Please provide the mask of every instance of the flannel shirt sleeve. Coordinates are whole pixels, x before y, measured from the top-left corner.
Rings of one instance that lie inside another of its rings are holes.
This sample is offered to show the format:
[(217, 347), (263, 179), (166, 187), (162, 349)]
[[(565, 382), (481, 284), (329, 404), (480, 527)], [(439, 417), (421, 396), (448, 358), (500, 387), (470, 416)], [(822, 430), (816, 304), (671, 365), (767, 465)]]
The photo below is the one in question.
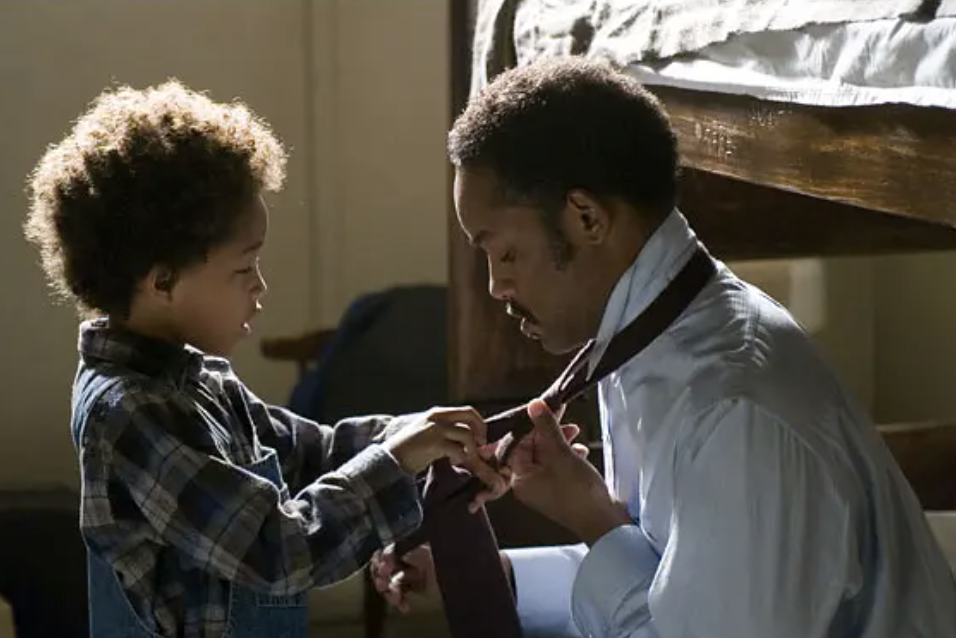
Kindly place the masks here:
[(397, 416), (385, 415), (373, 415), (344, 419), (333, 426), (320, 425), (285, 408), (265, 403), (236, 378), (232, 377), (225, 381), (226, 392), (234, 395), (247, 409), (261, 443), (276, 450), (282, 463), (283, 474), (291, 489), (295, 492), (327, 473), (335, 470), (371, 445), (382, 441), (421, 415), (415, 414)]
[[(116, 512), (133, 508), (147, 521), (158, 541), (173, 547), (198, 568), (261, 593), (280, 596), (339, 581), (358, 570), (377, 548), (390, 543), (419, 526), (422, 514), (414, 479), (401, 470), (392, 456), (376, 444), (371, 445), (292, 495), (249, 471), (191, 447), (175, 434), (197, 418), (181, 404), (156, 391), (125, 391), (120, 400), (87, 423), (80, 452), (85, 484), (83, 532), (114, 561), (129, 549), (124, 520)], [(333, 429), (321, 429), (323, 438), (334, 439)]]

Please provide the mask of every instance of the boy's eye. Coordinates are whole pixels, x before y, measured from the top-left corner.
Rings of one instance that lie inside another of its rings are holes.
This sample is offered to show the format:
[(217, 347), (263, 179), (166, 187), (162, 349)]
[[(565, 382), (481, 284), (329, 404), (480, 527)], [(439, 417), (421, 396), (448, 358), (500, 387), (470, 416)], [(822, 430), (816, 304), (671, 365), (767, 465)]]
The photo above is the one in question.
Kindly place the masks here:
[(515, 257), (515, 250), (507, 250), (500, 258), (500, 262), (505, 263), (510, 263), (514, 261)]
[(233, 271), (237, 274), (242, 275), (248, 275), (254, 273), (258, 267), (259, 261), (257, 257), (254, 263), (244, 268)]

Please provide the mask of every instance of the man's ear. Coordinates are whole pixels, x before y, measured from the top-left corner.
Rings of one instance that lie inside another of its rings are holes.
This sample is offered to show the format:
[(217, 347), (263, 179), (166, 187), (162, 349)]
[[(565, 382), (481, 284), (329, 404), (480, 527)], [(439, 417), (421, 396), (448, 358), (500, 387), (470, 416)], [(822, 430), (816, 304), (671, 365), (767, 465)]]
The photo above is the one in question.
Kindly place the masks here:
[(575, 189), (568, 193), (566, 203), (566, 213), (565, 220), (569, 227), (566, 230), (581, 243), (594, 244), (601, 244), (606, 240), (611, 228), (611, 215), (609, 210), (599, 201), (586, 191)]

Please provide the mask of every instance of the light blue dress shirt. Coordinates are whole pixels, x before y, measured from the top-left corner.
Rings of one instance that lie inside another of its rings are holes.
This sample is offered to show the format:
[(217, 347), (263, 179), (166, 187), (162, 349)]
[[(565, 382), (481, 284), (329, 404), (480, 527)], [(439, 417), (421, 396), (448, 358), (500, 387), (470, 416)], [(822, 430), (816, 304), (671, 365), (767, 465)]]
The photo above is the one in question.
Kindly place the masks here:
[[(627, 504), (635, 524), (614, 529), (594, 545), (508, 550), (516, 576), (519, 613), (528, 636), (584, 636), (598, 638), (948, 638), (956, 636), (956, 584), (919, 504), (865, 412), (854, 403), (809, 338), (782, 307), (719, 264), (719, 272), (678, 321), (636, 358), (598, 385), (607, 483), (611, 492)], [(612, 292), (596, 339), (605, 344), (657, 296), (693, 254), (697, 239), (682, 215), (675, 210), (659, 228)]]

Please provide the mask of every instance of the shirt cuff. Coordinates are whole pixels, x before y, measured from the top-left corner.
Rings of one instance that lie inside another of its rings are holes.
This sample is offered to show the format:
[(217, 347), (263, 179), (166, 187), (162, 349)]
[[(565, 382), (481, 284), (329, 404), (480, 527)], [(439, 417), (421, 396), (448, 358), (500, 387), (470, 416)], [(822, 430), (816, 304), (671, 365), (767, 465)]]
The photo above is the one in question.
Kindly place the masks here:
[(573, 586), (571, 604), (573, 621), (584, 635), (602, 636), (615, 634), (619, 628), (616, 621), (625, 616), (633, 623), (635, 618), (641, 624), (640, 615), (647, 615), (647, 595), (660, 563), (660, 558), (648, 541), (642, 530), (636, 525), (622, 525), (607, 533), (593, 545), (582, 562)]
[(358, 496), (367, 505), (370, 517), (383, 546), (390, 544), (421, 526), (423, 515), (419, 493), (414, 476), (405, 472), (391, 454), (380, 445), (372, 444), (337, 469), (336, 473), (343, 476)]
[(528, 638), (543, 637), (554, 638), (579, 636), (571, 621), (570, 608), (571, 589), (578, 567), (587, 551), (586, 545), (582, 545), (512, 549), (503, 551), (511, 562), (516, 586), (517, 608), (524, 635)]

